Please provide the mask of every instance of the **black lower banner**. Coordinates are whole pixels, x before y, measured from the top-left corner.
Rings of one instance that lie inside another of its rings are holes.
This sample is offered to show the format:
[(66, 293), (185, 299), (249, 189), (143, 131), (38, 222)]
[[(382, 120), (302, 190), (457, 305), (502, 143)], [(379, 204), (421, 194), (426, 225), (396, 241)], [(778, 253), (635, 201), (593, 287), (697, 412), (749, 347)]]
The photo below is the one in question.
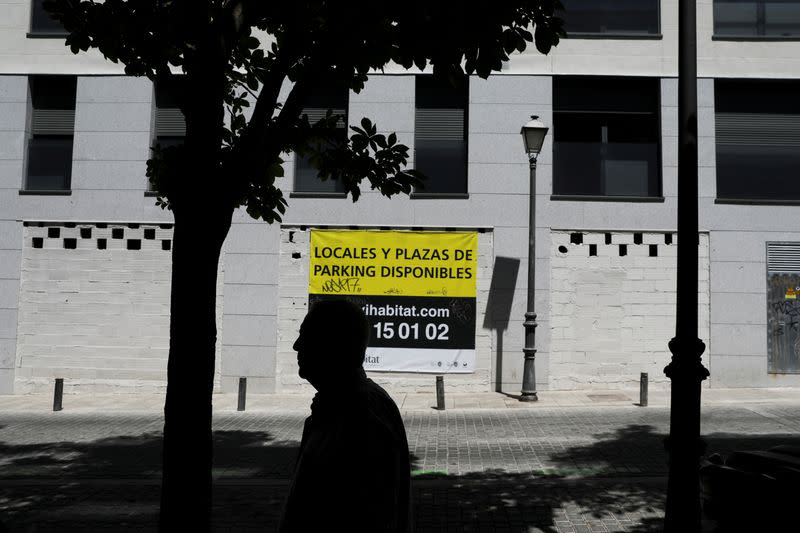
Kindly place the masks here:
[(475, 335), (476, 319), (475, 298), (459, 297), (379, 296), (341, 296), (309, 294), (310, 306), (319, 300), (344, 298), (355, 303), (361, 307), (370, 323), (371, 333), (364, 367), (369, 370), (446, 373), (466, 373), (474, 371), (475, 355)]

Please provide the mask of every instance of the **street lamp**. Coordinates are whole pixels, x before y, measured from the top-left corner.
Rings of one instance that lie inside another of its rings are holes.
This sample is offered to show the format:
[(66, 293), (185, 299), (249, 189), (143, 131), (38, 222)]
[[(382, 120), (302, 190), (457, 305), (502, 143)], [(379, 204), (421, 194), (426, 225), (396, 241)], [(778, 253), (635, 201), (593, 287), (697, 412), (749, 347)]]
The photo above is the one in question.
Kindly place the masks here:
[(522, 127), (521, 132), (523, 138), (525, 149), (529, 159), (530, 175), (529, 210), (528, 274), (527, 297), (527, 303), (524, 325), (525, 330), (524, 361), (522, 387), (520, 401), (538, 401), (535, 379), (535, 341), (536, 315), (534, 311), (535, 299), (535, 239), (536, 167), (537, 159), (549, 128), (534, 114), (530, 121)]

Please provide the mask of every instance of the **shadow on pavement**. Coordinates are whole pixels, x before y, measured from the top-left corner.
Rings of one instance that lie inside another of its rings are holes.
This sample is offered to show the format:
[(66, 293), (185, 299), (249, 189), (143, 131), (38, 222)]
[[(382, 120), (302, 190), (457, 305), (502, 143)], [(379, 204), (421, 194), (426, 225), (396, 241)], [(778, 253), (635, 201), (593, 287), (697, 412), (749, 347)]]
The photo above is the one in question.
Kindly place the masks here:
[[(539, 453), (543, 469), (524, 473), (495, 469), (461, 475), (425, 474), (413, 478), (416, 531), (506, 531), (510, 533), (606, 531), (661, 531), (666, 487), (663, 435), (647, 425), (628, 425), (611, 433), (594, 435), (597, 441), (548, 452), (547, 441), (532, 444), (530, 453)], [(158, 511), (161, 435), (155, 432), (134, 436), (116, 436), (85, 442), (55, 442), (17, 445), (0, 442), (0, 518), (10, 532), (91, 531), (106, 528), (116, 531), (154, 530)], [(296, 441), (277, 441), (264, 431), (215, 431), (215, 529), (273, 531), (276, 527), (297, 451)], [(800, 444), (800, 436), (793, 434), (744, 435), (716, 433), (705, 436), (709, 453), (746, 449), (761, 449), (780, 444)], [(424, 463), (421, 457), (412, 457), (415, 471)]]

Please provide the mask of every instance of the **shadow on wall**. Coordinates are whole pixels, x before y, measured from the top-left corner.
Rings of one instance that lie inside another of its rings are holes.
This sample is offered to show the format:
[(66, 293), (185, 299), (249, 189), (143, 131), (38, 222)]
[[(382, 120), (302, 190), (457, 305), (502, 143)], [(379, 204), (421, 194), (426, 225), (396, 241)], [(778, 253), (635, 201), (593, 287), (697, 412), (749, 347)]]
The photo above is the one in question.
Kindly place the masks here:
[[(496, 344), (495, 349), (495, 366), (493, 370), (495, 392), (502, 392), (503, 374), (503, 363), (504, 359), (503, 346), (504, 333), (508, 326), (511, 319), (511, 314), (514, 292), (517, 282), (518, 273), (520, 266), (521, 259), (497, 256), (494, 262), (483, 328), (495, 331)], [(523, 338), (523, 331), (520, 327), (520, 338)], [(521, 323), (523, 317), (518, 317)], [(522, 356), (520, 351), (520, 361)]]
[[(605, 530), (644, 532), (661, 531), (665, 499), (666, 459), (663, 447), (664, 435), (648, 425), (629, 425), (607, 434), (595, 435), (595, 442), (552, 450), (552, 436), (545, 435), (537, 452), (544, 468), (523, 473), (492, 469), (460, 475), (428, 473), (415, 476), (413, 483), (416, 531), (507, 531), (511, 533)], [(31, 445), (0, 444), (0, 519), (10, 531), (93, 531), (105, 528), (116, 531), (154, 530), (158, 512), (161, 435), (154, 432), (135, 437), (110, 437), (87, 442), (55, 442)], [(274, 531), (278, 522), (297, 451), (296, 441), (276, 441), (264, 431), (215, 431), (215, 474), (222, 477), (215, 484), (213, 517), (215, 529)], [(717, 433), (705, 436), (709, 452), (726, 452), (737, 449), (761, 449), (780, 444), (800, 444), (800, 436), (792, 434), (741, 435)], [(495, 453), (498, 464), (506, 464), (534, 450), (506, 450), (505, 445)], [(417, 470), (422, 461), (412, 455), (412, 467)], [(723, 531), (712, 524), (706, 524), (706, 531)]]

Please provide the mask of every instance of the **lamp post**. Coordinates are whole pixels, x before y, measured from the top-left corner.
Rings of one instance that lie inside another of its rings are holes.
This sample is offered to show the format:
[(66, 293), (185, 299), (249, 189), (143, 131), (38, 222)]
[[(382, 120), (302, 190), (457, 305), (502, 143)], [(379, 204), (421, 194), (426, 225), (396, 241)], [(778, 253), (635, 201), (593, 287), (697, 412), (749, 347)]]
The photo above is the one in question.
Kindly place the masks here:
[(528, 274), (527, 287), (527, 304), (524, 323), (525, 333), (523, 379), (520, 401), (538, 401), (535, 379), (535, 343), (536, 313), (534, 312), (535, 300), (535, 237), (536, 169), (537, 159), (549, 128), (534, 114), (530, 120), (521, 129), (526, 153), (529, 159), (530, 175), (529, 210)]

